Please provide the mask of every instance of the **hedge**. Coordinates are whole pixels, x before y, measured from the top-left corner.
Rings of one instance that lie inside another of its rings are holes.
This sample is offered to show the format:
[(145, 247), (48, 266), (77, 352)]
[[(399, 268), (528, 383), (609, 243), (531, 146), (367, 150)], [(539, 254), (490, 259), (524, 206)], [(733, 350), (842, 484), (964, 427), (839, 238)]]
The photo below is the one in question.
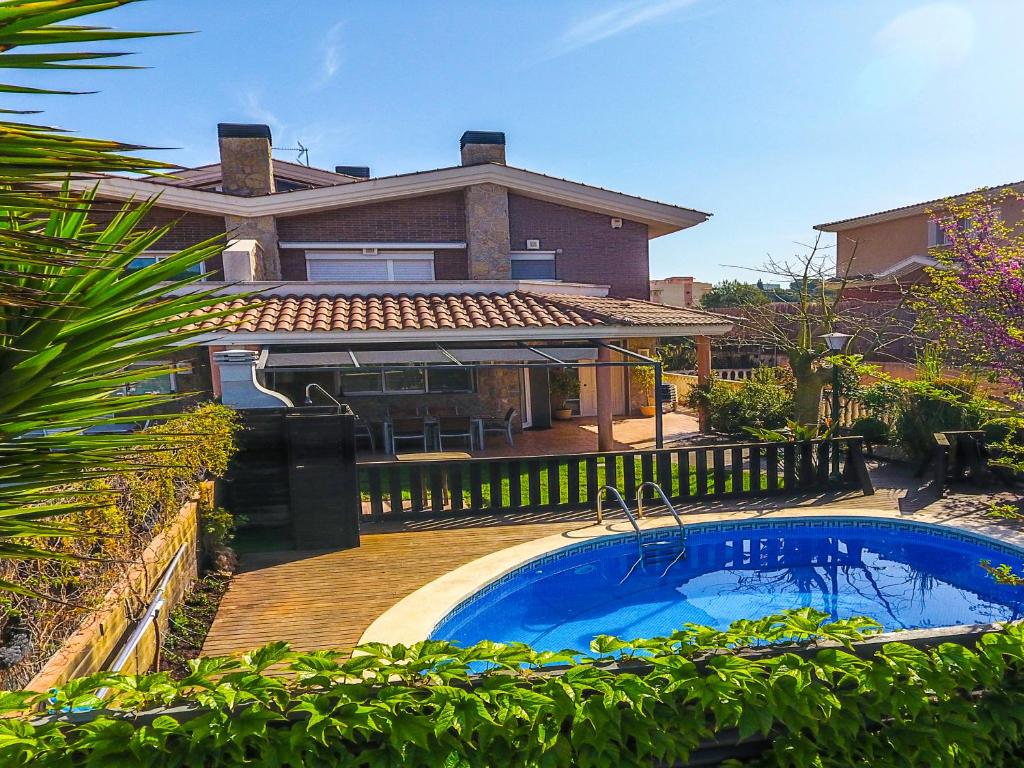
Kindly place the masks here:
[[(136, 676), (99, 675), (72, 682), (56, 699), (57, 710), (100, 705), (91, 692), (103, 685), (115, 691), (110, 708), (93, 716), (0, 719), (0, 764), (44, 766), (547, 766), (640, 766), (683, 764), (709, 739), (751, 746), (746, 766), (994, 766), (1019, 764), (1024, 730), (1024, 631), (1017, 625), (983, 635), (973, 648), (947, 643), (924, 651), (901, 643), (882, 644), (871, 654), (856, 644), (878, 629), (866, 618), (826, 623), (826, 615), (806, 608), (757, 620), (736, 622), (727, 632), (690, 624), (669, 636), (637, 642), (598, 636), (586, 658), (576, 651), (537, 652), (524, 645), (483, 643), (464, 649), (442, 641), (427, 641), (408, 647), (367, 644), (350, 658), (336, 652), (290, 653), (284, 644), (269, 645), (239, 658), (210, 658), (193, 661), (190, 674), (177, 681), (165, 673)], [(3, 696), (0, 707), (12, 712), (41, 701), (38, 693)], [(743, 650), (768, 644), (770, 653)]]

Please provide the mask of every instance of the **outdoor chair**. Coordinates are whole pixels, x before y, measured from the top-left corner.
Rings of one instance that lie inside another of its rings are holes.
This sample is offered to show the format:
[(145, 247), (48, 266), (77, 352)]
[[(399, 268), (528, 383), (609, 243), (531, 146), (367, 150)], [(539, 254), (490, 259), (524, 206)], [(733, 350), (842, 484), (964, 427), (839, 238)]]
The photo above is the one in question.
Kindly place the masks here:
[(357, 441), (361, 437), (367, 438), (370, 445), (370, 451), (376, 453), (376, 442), (371, 425), (357, 415), (354, 422), (354, 430)]
[(468, 440), (470, 451), (474, 448), (473, 426), (471, 417), (465, 416), (443, 416), (438, 418), (438, 441), (440, 450), (444, 451), (444, 440), (449, 439), (463, 439)]
[(424, 452), (428, 450), (427, 428), (424, 419), (420, 418), (399, 418), (393, 419), (389, 422), (391, 443), (390, 447), (392, 453), (397, 453), (398, 443), (415, 441), (421, 445)]
[[(509, 446), (514, 447), (513, 430), (513, 421), (519, 412), (513, 407), (508, 409), (503, 418), (485, 418), (481, 420), (482, 424), (481, 431), (482, 441), (485, 441), (487, 432), (505, 434)], [(486, 447), (481, 444), (481, 448)]]

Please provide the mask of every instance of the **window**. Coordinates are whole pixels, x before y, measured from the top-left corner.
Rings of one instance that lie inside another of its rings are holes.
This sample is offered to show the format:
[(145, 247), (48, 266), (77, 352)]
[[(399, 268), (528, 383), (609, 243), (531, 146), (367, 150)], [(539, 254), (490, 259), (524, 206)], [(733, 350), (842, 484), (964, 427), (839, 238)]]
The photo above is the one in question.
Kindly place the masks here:
[(556, 268), (555, 251), (516, 251), (510, 253), (511, 263), (511, 279), (532, 280), (556, 280)]
[(434, 279), (434, 257), (432, 252), (384, 252), (376, 255), (353, 252), (310, 253), (306, 254), (308, 280), (351, 281), (418, 281)]
[(390, 367), (385, 371), (348, 368), (340, 370), (341, 396), (377, 394), (420, 394), (429, 392), (446, 393), (465, 393), (475, 391), (474, 385), (473, 368), (430, 368), (420, 363)]
[[(151, 378), (141, 379), (132, 382), (123, 387), (123, 394), (128, 395), (153, 394), (168, 394), (176, 392), (176, 383), (174, 373), (168, 372)], [(142, 370), (172, 366), (173, 364), (167, 361), (148, 361), (137, 363), (131, 363), (126, 370)]]
[[(130, 274), (164, 259), (175, 253), (170, 251), (161, 252), (149, 251), (133, 259), (126, 267), (126, 271)], [(201, 262), (192, 266), (186, 270), (173, 276), (168, 279), (175, 280), (179, 280), (205, 274), (205, 265)]]

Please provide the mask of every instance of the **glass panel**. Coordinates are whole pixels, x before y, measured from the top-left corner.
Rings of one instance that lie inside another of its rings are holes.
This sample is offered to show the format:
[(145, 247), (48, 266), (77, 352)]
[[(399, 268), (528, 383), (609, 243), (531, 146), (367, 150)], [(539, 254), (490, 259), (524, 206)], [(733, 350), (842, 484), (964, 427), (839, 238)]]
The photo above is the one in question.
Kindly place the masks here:
[(410, 366), (410, 367), (397, 370), (389, 370), (384, 372), (385, 392), (420, 392), (425, 391), (425, 381), (424, 368), (419, 366)]
[(124, 270), (127, 272), (132, 273), (137, 271), (156, 262), (156, 256), (140, 256), (131, 260)]
[(341, 395), (381, 392), (381, 373), (377, 371), (365, 371), (357, 369), (341, 369)]
[(129, 386), (129, 394), (168, 394), (173, 393), (172, 378), (170, 373), (163, 375), (134, 382)]
[(511, 262), (511, 275), (512, 279), (555, 279), (556, 275), (555, 264), (555, 260), (519, 260), (513, 259)]
[(473, 380), (472, 369), (466, 368), (429, 368), (428, 373), (429, 392), (473, 392)]

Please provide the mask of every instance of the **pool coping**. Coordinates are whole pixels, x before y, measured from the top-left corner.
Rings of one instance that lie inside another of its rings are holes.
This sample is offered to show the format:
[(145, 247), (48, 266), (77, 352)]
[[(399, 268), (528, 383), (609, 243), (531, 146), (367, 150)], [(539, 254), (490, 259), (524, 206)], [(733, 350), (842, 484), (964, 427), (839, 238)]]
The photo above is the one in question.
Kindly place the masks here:
[[(477, 592), (527, 563), (557, 550), (581, 544), (606, 536), (629, 536), (632, 530), (626, 520), (617, 519), (605, 524), (595, 524), (539, 538), (486, 555), (456, 568), (426, 584), (400, 600), (374, 620), (360, 637), (359, 643), (375, 642), (407, 645), (427, 639), (436, 626)], [(925, 510), (910, 514), (891, 509), (847, 508), (838, 505), (820, 509), (809, 507), (686, 514), (683, 519), (686, 525), (780, 519), (871, 519), (908, 522), (929, 526), (956, 530), (971, 535), (993, 540), (1000, 545), (1024, 549), (1024, 530), (1015, 530), (976, 513)], [(638, 521), (644, 532), (675, 526), (675, 521), (669, 516), (652, 507), (652, 515)]]

